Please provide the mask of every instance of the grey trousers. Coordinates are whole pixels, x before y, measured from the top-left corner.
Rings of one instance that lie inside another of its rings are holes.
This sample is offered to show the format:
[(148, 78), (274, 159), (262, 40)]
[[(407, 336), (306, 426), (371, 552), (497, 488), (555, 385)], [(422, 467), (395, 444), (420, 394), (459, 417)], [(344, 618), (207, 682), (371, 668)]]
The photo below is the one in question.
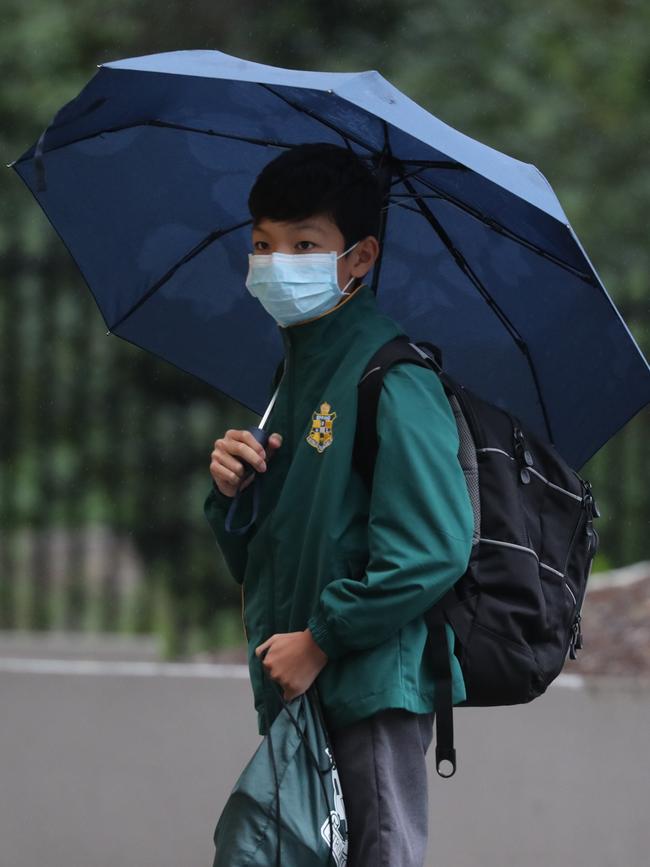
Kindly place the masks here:
[(330, 739), (340, 779), (348, 827), (348, 867), (423, 867), (427, 844), (428, 796), (425, 755), (432, 740), (434, 714), (417, 714), (401, 709), (387, 709), (348, 726), (330, 731)]

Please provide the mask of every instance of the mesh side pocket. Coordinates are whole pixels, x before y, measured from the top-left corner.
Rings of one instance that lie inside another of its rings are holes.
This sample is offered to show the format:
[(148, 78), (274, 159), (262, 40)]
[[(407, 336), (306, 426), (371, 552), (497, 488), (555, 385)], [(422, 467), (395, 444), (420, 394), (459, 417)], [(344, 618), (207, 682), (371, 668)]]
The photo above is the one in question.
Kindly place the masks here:
[(476, 451), (476, 447), (469, 427), (463, 414), (456, 396), (452, 394), (447, 396), (454, 414), (459, 437), (458, 459), (464, 474), (472, 506), (474, 517), (474, 526), (472, 544), (477, 544), (480, 536), (481, 520), (481, 514), (479, 484), (479, 475)]

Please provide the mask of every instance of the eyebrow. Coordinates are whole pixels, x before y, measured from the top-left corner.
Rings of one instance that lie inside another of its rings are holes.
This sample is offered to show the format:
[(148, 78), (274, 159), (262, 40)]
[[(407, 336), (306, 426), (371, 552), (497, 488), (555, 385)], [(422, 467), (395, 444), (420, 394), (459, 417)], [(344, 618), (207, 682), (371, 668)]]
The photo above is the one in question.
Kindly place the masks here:
[(317, 231), (322, 233), (324, 231), (319, 225), (311, 223), (305, 222), (293, 226), (293, 228), (297, 230), (304, 229), (309, 229)]
[[(290, 227), (295, 230), (310, 229), (321, 233), (321, 234), (325, 231), (319, 225), (307, 222), (296, 224), (290, 224)], [(255, 230), (266, 233), (264, 229), (257, 224), (253, 224), (252, 228)]]

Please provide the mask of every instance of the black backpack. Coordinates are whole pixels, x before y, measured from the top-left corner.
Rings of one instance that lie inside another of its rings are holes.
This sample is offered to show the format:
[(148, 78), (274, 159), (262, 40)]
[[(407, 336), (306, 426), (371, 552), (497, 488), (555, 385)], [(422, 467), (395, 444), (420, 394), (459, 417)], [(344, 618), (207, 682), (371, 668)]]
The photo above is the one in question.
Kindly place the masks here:
[[(441, 350), (426, 342), (411, 343), (406, 336), (398, 336), (381, 347), (369, 361), (358, 384), (358, 409), (354, 462), (370, 491), (377, 448), (376, 416), (383, 378), (392, 364), (409, 362), (430, 368), (438, 374), (453, 411), (459, 435), (458, 459), (464, 473), (474, 513), (475, 530), (468, 568), (449, 591), (424, 615), (429, 628), (429, 646), (434, 666), (436, 690), (436, 768), (441, 777), (452, 776), (456, 769), (453, 730), (451, 675), (444, 624), (449, 623), (455, 635), (454, 652), (459, 661), (466, 686), (466, 706), (489, 706), (525, 703), (541, 695), (562, 670), (568, 652), (573, 660), (582, 645), (581, 608), (599, 538), (592, 520), (600, 515), (588, 481), (582, 479), (549, 443), (526, 430), (517, 417), (477, 396), (443, 372)], [(442, 773), (441, 762), (451, 762), (451, 773)]]

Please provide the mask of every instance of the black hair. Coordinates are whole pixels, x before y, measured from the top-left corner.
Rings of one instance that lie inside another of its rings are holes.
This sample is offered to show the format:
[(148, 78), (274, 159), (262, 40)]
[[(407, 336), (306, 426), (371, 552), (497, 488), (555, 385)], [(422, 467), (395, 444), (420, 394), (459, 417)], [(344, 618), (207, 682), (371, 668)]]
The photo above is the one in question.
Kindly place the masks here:
[(345, 249), (368, 235), (378, 236), (382, 195), (376, 176), (356, 154), (347, 148), (328, 143), (305, 143), (285, 151), (266, 165), (258, 176), (249, 194), (248, 205), (255, 226), (263, 219), (286, 221), (302, 220), (320, 214), (326, 215), (337, 225), (345, 240)]

